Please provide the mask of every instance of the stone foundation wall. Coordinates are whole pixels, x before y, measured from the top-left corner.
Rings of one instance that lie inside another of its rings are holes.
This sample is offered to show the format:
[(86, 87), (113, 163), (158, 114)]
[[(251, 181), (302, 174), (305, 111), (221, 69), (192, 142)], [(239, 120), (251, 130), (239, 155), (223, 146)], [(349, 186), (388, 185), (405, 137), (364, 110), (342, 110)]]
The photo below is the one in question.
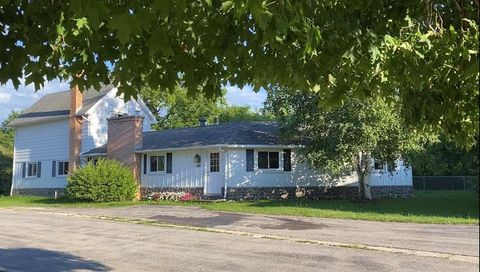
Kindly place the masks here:
[(227, 188), (227, 198), (235, 200), (246, 200), (269, 199), (275, 199), (279, 200), (284, 199), (297, 199), (297, 198), (313, 200), (322, 199), (350, 199), (358, 196), (358, 187), (340, 186), (342, 187), (304, 187), (300, 188), (292, 187), (247, 187)]
[(57, 192), (57, 196), (63, 196), (67, 193), (66, 192), (65, 188), (22, 188), (20, 189), (14, 188), (12, 192), (13, 197), (14, 196), (39, 196), (50, 197), (54, 197), (55, 193), (56, 190)]
[(204, 188), (202, 187), (141, 187), (140, 190), (141, 194), (141, 198), (144, 199), (150, 195), (156, 192), (182, 192), (189, 193), (196, 197), (198, 199), (203, 199), (204, 197)]
[[(358, 187), (354, 186), (340, 186), (336, 187), (303, 187), (299, 188), (293, 187), (247, 187), (227, 188), (227, 198), (234, 200), (247, 200), (270, 199), (306, 199), (310, 200), (327, 199), (353, 199), (358, 198)], [(372, 186), (371, 189), (372, 196), (374, 199), (383, 198), (407, 198), (413, 196), (413, 186)], [(222, 195), (224, 191), (224, 188), (222, 188)]]
[(371, 189), (372, 198), (376, 199), (381, 198), (408, 198), (413, 197), (414, 191), (414, 190), (413, 186), (372, 186)]
[[(298, 198), (311, 200), (324, 199), (353, 199), (358, 197), (358, 187), (354, 186), (340, 186), (338, 187), (303, 187), (298, 189), (295, 187), (250, 187), (228, 188), (227, 193), (227, 198), (234, 200), (246, 200), (269, 199), (294, 199)], [(413, 196), (413, 186), (372, 186), (371, 189), (373, 199), (384, 198), (408, 198)], [(192, 194), (198, 199), (204, 199), (204, 187), (186, 187), (182, 188), (176, 187), (141, 187), (141, 194), (142, 199), (155, 192), (184, 192)], [(38, 196), (53, 197), (56, 190), (58, 196), (64, 196), (66, 192), (65, 188), (42, 188), (18, 189), (14, 188), (13, 193), (14, 196)], [(224, 188), (222, 188), (222, 196), (224, 192)]]

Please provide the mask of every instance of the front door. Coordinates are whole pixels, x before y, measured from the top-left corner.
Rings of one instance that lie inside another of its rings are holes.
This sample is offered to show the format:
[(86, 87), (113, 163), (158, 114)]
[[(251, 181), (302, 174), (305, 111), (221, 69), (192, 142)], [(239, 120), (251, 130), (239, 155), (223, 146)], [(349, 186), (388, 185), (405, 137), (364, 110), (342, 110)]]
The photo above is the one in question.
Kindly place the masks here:
[(218, 152), (209, 152), (209, 156), (207, 174), (206, 195), (221, 195), (222, 191), (222, 187), (224, 186), (224, 177), (222, 163), (222, 154)]

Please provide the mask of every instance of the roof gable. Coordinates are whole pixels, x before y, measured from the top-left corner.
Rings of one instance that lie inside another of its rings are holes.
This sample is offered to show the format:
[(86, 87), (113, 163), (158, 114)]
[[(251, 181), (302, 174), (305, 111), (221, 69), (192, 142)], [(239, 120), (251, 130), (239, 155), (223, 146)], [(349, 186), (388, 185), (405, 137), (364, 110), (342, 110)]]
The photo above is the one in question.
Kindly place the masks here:
[[(26, 125), (34, 123), (45, 122), (67, 118), (70, 113), (70, 90), (59, 92), (45, 95), (15, 119), (8, 124), (11, 126), (17, 126)], [(83, 114), (96, 104), (100, 100), (110, 91), (114, 88), (111, 84), (103, 87), (98, 91), (92, 88), (83, 92), (83, 100), (81, 109), (76, 114)]]

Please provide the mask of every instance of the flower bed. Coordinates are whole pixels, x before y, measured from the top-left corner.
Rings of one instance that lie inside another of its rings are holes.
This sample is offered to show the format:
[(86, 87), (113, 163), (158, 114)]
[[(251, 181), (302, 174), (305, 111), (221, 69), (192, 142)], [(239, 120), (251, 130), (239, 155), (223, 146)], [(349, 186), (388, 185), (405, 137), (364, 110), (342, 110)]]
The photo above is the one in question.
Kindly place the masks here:
[(146, 197), (147, 200), (158, 201), (189, 201), (196, 200), (195, 196), (189, 193), (183, 192), (156, 192), (152, 193)]

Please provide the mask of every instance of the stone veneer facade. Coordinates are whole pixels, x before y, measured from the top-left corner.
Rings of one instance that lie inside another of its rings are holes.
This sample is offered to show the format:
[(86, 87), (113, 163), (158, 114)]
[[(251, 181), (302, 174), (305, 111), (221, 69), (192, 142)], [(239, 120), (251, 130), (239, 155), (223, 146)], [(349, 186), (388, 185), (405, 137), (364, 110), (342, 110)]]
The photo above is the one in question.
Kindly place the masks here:
[(55, 191), (57, 192), (57, 196), (63, 196), (67, 193), (65, 188), (14, 188), (12, 191), (12, 196), (37, 196), (50, 197), (54, 197), (55, 195)]
[[(273, 200), (292, 199), (298, 198), (311, 200), (326, 199), (354, 199), (358, 197), (358, 187), (354, 186), (340, 186), (336, 187), (302, 187), (298, 188), (294, 187), (249, 187), (227, 188), (227, 199), (232, 200), (250, 200), (269, 199)], [(372, 186), (371, 189), (373, 199), (384, 198), (408, 198), (413, 196), (413, 186)], [(198, 199), (205, 199), (203, 187), (188, 188), (170, 187), (159, 188), (161, 187), (152, 188), (142, 187), (141, 192), (142, 198), (146, 198), (153, 193), (158, 192), (183, 192), (192, 194)], [(222, 196), (224, 195), (225, 189), (222, 187)]]
[[(298, 188), (294, 187), (247, 187), (227, 188), (227, 199), (238, 200), (278, 199), (293, 199), (298, 198), (311, 200), (326, 199), (353, 199), (358, 198), (358, 187), (354, 186), (339, 186), (337, 187), (302, 187)], [(372, 198), (376, 199), (389, 197), (390, 198), (408, 198), (413, 196), (413, 186), (372, 186), (371, 189)], [(224, 188), (222, 188), (222, 192), (224, 192)]]
[(383, 198), (408, 198), (413, 197), (414, 191), (414, 190), (413, 186), (372, 186), (371, 188), (371, 192), (372, 196), (374, 199)]

